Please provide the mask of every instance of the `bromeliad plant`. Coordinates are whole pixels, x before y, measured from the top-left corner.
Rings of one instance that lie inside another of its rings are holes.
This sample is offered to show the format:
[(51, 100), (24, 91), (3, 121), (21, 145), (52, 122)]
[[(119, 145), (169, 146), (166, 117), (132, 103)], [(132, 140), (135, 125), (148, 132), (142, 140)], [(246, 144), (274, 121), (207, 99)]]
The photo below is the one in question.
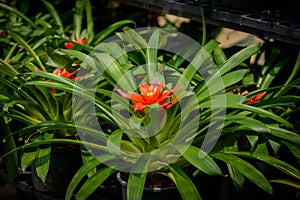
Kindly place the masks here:
[[(38, 12), (35, 16), (25, 14), (14, 7), (14, 2), (10, 4), (0, 3), (1, 11), (1, 29), (4, 33), (1, 42), (6, 49), (1, 53), (0, 65), (1, 109), (2, 122), (8, 126), (7, 130), (12, 130), (4, 136), (5, 153), (1, 157), (6, 158), (14, 153), (12, 157), (17, 159), (15, 150), (22, 150), (20, 161), (10, 162), (16, 164), (21, 163), (22, 170), (26, 170), (33, 162), (37, 162), (37, 173), (41, 180), (45, 182), (50, 164), (51, 152), (51, 141), (57, 143), (62, 144), (69, 143), (79, 145), (80, 142), (76, 136), (76, 130), (72, 125), (73, 121), (72, 104), (72, 94), (63, 88), (59, 88), (51, 87), (52, 81), (46, 77), (42, 78), (43, 74), (50, 73), (61, 81), (71, 84), (80, 77), (76, 75), (79, 68), (78, 63), (68, 56), (58, 51), (58, 49), (76, 49), (88, 53), (97, 44), (117, 30), (128, 25), (134, 25), (134, 22), (130, 20), (123, 20), (112, 25), (97, 34), (94, 35), (91, 3), (87, 0), (77, 0), (73, 11), (69, 17), (74, 18), (74, 23), (70, 24), (66, 24), (60, 17), (60, 13), (56, 11), (53, 5), (46, 1), (41, 1), (45, 7)], [(16, 174), (17, 166), (7, 165), (10, 174)], [(44, 82), (45, 86), (33, 85), (29, 83), (37, 80)], [(87, 21), (87, 26), (84, 30), (82, 25), (85, 18)], [(89, 157), (88, 154), (83, 154), (83, 161)], [(18, 129), (15, 129), (14, 124), (18, 124)], [(16, 138), (17, 144), (13, 142)]]
[[(16, 23), (14, 27), (7, 26), (8, 38), (17, 42), (5, 44), (11, 47), (1, 61), (1, 103), (4, 126), (8, 124), (7, 118), (23, 122), (20, 130), (7, 135), (6, 140), (19, 133), (27, 143), (23, 146), (8, 148), (7, 152), (23, 148), (22, 164), (23, 168), (30, 165), (32, 161), (50, 153), (49, 145), (53, 143), (64, 143), (78, 144), (88, 149), (94, 156), (87, 155), (85, 163), (72, 180), (66, 194), (66, 199), (71, 199), (74, 192), (77, 199), (85, 199), (111, 176), (120, 171), (127, 175), (127, 199), (141, 199), (144, 186), (148, 186), (148, 180), (154, 175), (167, 178), (178, 190), (183, 199), (201, 199), (200, 189), (194, 182), (198, 174), (206, 174), (214, 176), (229, 176), (237, 190), (242, 194), (245, 183), (249, 180), (258, 187), (271, 194), (273, 190), (269, 180), (297, 188), (300, 175), (297, 165), (299, 158), (299, 136), (294, 130), (294, 124), (290, 121), (297, 112), (299, 96), (299, 80), (293, 75), (283, 86), (271, 84), (276, 74), (287, 64), (287, 59), (274, 64), (266, 63), (258, 80), (251, 79), (252, 75), (247, 65), (250, 57), (260, 51), (260, 44), (251, 45), (227, 57), (216, 41), (203, 42), (203, 47), (198, 48), (197, 44), (191, 43), (178, 47), (175, 39), (178, 33), (173, 34), (165, 30), (150, 31), (149, 39), (144, 39), (145, 29), (138, 32), (131, 30), (118, 34), (120, 40), (100, 43), (105, 38), (120, 27), (132, 22), (126, 20), (116, 24), (98, 34), (87, 34), (75, 25), (75, 33), (65, 32), (56, 12), (47, 2), (43, 1), (53, 18), (44, 17), (32, 20), (5, 5), (0, 6), (13, 14), (8, 16), (28, 23), (26, 34), (17, 28), (20, 24)], [(288, 153), (297, 158), (295, 164), (283, 159), (277, 159), (281, 148), (288, 148)], [(46, 177), (47, 167), (42, 167), (39, 173), (41, 178)], [(73, 139), (57, 138), (61, 132), (70, 135)], [(294, 67), (294, 75), (299, 70), (299, 59)], [(78, 6), (85, 4), (89, 9), (87, 1), (78, 1)], [(28, 147), (40, 148), (39, 151), (30, 152)], [(270, 168), (279, 170), (274, 174), (269, 176)], [(76, 70), (79, 80), (73, 80)], [(174, 54), (174, 48), (180, 52)], [(246, 95), (244, 89), (249, 91)]]
[[(142, 199), (144, 187), (156, 187), (147, 184), (153, 174), (168, 178), (178, 190), (183, 199), (201, 199), (198, 186), (193, 183), (198, 174), (202, 173), (213, 176), (229, 176), (238, 192), (242, 195), (245, 182), (249, 180), (255, 185), (270, 194), (274, 191), (268, 179), (295, 187), (299, 187), (300, 172), (294, 164), (275, 157), (277, 150), (284, 146), (288, 146), (291, 153), (298, 158), (299, 135), (293, 132), (293, 124), (277, 113), (279, 103), (283, 109), (286, 105), (284, 98), (273, 100), (268, 96), (275, 88), (259, 87), (245, 95), (232, 93), (233, 88), (240, 88), (239, 84), (249, 80), (250, 74), (247, 63), (251, 55), (260, 51), (260, 44), (253, 44), (239, 51), (227, 58), (214, 39), (200, 48), (187, 44), (189, 49), (174, 47), (182, 51), (178, 54), (164, 49), (165, 45), (176, 44), (173, 38), (181, 34), (172, 34), (167, 30), (130, 30), (117, 34), (120, 40), (101, 43), (89, 55), (75, 50), (62, 50), (68, 55), (83, 61), (79, 65), (88, 75), (74, 84), (57, 78), (52, 74), (34, 74), (51, 80), (51, 87), (62, 88), (73, 94), (73, 111), (80, 138), (95, 157), (87, 162), (77, 173), (70, 184), (65, 198), (69, 200), (77, 188), (76, 198), (85, 199), (111, 176), (120, 171), (127, 176), (127, 199)], [(269, 176), (266, 166), (279, 170), (280, 175)], [(31, 85), (45, 86), (45, 82), (35, 81)], [(271, 79), (262, 77), (265, 87)], [(286, 175), (286, 180), (278, 179), (282, 174)], [(143, 37), (148, 32), (148, 40)], [(270, 70), (270, 76), (275, 74)], [(267, 150), (270, 146), (272, 150)]]

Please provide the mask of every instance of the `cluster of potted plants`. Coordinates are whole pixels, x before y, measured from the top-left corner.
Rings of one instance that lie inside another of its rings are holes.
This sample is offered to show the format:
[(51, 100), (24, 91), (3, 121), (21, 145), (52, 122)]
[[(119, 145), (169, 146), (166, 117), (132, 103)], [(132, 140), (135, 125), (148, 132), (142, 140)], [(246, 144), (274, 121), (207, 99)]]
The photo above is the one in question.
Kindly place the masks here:
[[(30, 18), (11, 5), (1, 3), (2, 15), (4, 27), (2, 41), (5, 48), (1, 55), (0, 76), (1, 137), (4, 141), (1, 158), (5, 160), (8, 172), (13, 179), (17, 178), (18, 168), (31, 171), (34, 189), (61, 198), (88, 199), (101, 188), (109, 188), (111, 180), (118, 180), (123, 199), (163, 199), (172, 194), (174, 199), (206, 199), (218, 194), (232, 198), (242, 198), (253, 197), (254, 192), (271, 199), (284, 194), (286, 198), (295, 198), (300, 187), (299, 154), (299, 122), (296, 118), (299, 113), (299, 79), (300, 57), (297, 53), (286, 58), (280, 58), (281, 53), (275, 46), (266, 57), (264, 65), (254, 72), (250, 57), (263, 51), (264, 46), (260, 42), (229, 53), (221, 48), (216, 40), (203, 37), (202, 44), (173, 29), (136, 27), (133, 20), (121, 20), (101, 31), (95, 33), (91, 2), (87, 0), (77, 0), (74, 9), (73, 26), (66, 25), (52, 4), (42, 0), (46, 11)], [(212, 194), (207, 193), (210, 183), (215, 188)], [(289, 76), (280, 76), (283, 70), (289, 71)], [(57, 181), (61, 176), (64, 180), (64, 186)], [(288, 187), (289, 195), (282, 187)], [(229, 187), (224, 193), (224, 186)]]

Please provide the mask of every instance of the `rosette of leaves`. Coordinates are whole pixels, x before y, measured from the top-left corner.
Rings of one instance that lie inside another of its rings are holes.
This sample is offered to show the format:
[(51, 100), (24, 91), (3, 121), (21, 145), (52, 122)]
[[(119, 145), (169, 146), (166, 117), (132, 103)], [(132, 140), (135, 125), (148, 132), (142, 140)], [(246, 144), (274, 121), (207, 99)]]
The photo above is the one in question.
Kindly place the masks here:
[[(232, 89), (244, 81), (248, 80), (251, 75), (248, 64), (250, 57), (260, 51), (260, 44), (253, 44), (233, 54), (228, 59), (215, 40), (211, 40), (195, 52), (192, 45), (186, 52), (187, 57), (176, 56), (170, 52), (158, 51), (169, 38), (172, 42), (172, 36), (166, 31), (154, 30), (147, 40), (134, 30), (129, 30), (118, 34), (122, 42), (105, 42), (101, 44), (90, 55), (74, 50), (63, 50), (63, 52), (82, 61), (80, 66), (91, 73), (91, 77), (81, 81), (74, 85), (57, 78), (50, 74), (42, 75), (51, 80), (51, 87), (58, 88), (63, 88), (84, 100), (74, 106), (80, 108), (73, 110), (75, 115), (81, 116), (76, 124), (79, 128), (86, 127), (92, 128), (85, 131), (86, 136), (81, 137), (86, 143), (95, 157), (85, 164), (74, 177), (67, 190), (66, 199), (70, 199), (72, 195), (77, 188), (76, 198), (85, 199), (92, 193), (107, 179), (121, 168), (114, 166), (121, 160), (124, 171), (129, 170), (129, 175), (127, 187), (127, 199), (141, 199), (149, 169), (159, 168), (151, 173), (160, 173), (171, 180), (177, 188), (183, 199), (201, 199), (199, 188), (193, 183), (198, 174), (202, 173), (213, 176), (225, 177), (229, 175), (237, 190), (242, 194), (245, 181), (249, 181), (270, 194), (274, 192), (267, 173), (261, 167), (266, 165), (276, 169), (287, 176), (286, 180), (277, 179), (277, 181), (293, 186), (298, 187), (294, 180), (299, 180), (299, 170), (293, 164), (277, 158), (271, 151), (261, 151), (270, 144), (274, 148), (288, 144), (292, 154), (297, 155), (297, 147), (299, 143), (299, 135), (293, 131), (293, 124), (283, 116), (275, 112), (277, 104), (267, 104), (267, 96), (263, 96), (260, 101), (252, 104), (246, 104), (250, 96), (267, 91), (267, 95), (274, 88), (262, 87), (258, 86), (256, 91), (245, 96), (231, 93)], [(164, 115), (160, 116), (161, 108), (157, 103), (146, 106), (143, 113), (138, 113), (132, 106), (128, 105), (128, 99), (113, 90), (120, 89), (127, 94), (135, 94), (143, 80), (149, 84), (154, 82), (163, 83), (167, 89), (180, 87), (179, 91), (173, 91), (179, 101), (187, 102), (185, 107), (181, 107), (177, 102), (168, 109), (164, 111)], [(188, 130), (195, 133), (184, 135), (174, 143), (173, 138)], [(217, 70), (210, 71), (208, 58), (216, 64)], [(45, 82), (36, 81), (29, 83), (33, 85), (45, 86)], [(89, 112), (91, 108), (95, 109), (95, 115), (80, 115)], [(220, 132), (219, 138), (207, 137), (207, 133), (211, 136)], [(243, 141), (244, 138), (251, 144), (246, 149)], [(148, 154), (157, 156), (153, 160), (146, 158)], [(199, 113), (199, 117), (190, 118), (192, 113)], [(263, 83), (267, 86), (269, 78), (263, 78)], [(164, 149), (167, 145), (171, 145), (171, 151)], [(185, 59), (189, 56), (193, 57), (189, 63)], [(297, 81), (290, 87), (297, 88)], [(261, 143), (261, 138), (265, 139), (268, 143)], [(192, 94), (192, 90), (196, 97), (189, 99)], [(98, 122), (103, 128), (97, 129)], [(217, 84), (220, 79), (223, 87)], [(118, 112), (125, 108), (126, 113)], [(189, 119), (182, 124), (182, 119)], [(275, 73), (269, 71), (270, 76)], [(91, 123), (96, 118), (95, 124)], [(192, 141), (187, 145), (186, 141)], [(216, 73), (220, 74), (218, 79)]]
[[(72, 12), (61, 13), (50, 3), (46, 1), (41, 1), (43, 8), (33, 14), (28, 12), (24, 13), (16, 8), (14, 2), (5, 4), (0, 2), (1, 12), (1, 29), (4, 33), (1, 42), (6, 47), (1, 54), (0, 64), (1, 110), (2, 122), (7, 126), (0, 126), (6, 129), (6, 133), (3, 137), (5, 151), (1, 157), (8, 161), (7, 167), (12, 178), (16, 177), (16, 171), (18, 163), (16, 150), (22, 150), (20, 162), (22, 170), (26, 170), (36, 158), (38, 176), (45, 182), (50, 162), (51, 146), (51, 141), (60, 144), (70, 143), (78, 145), (81, 144), (76, 137), (76, 131), (72, 125), (73, 120), (72, 109), (72, 93), (70, 93), (63, 88), (55, 88), (48, 85), (47, 87), (29, 84), (30, 82), (40, 80), (47, 84), (51, 82), (47, 77), (43, 78), (30, 73), (35, 72), (43, 74), (47, 72), (51, 73), (58, 70), (52, 74), (62, 81), (64, 80), (70, 84), (74, 82), (75, 74), (68, 74), (75, 72), (79, 68), (78, 63), (67, 55), (58, 51), (58, 49), (65, 48), (65, 43), (69, 42), (73, 44), (72, 48), (88, 53), (95, 45), (118, 30), (128, 25), (136, 24), (130, 20), (123, 20), (116, 23), (97, 33), (94, 34), (92, 12), (92, 7), (89, 0), (77, 0)], [(86, 37), (85, 43), (79, 44), (71, 38), (73, 37), (77, 39)], [(83, 162), (90, 156), (87, 154), (83, 154)], [(74, 21), (70, 24), (67, 19), (71, 17)], [(46, 159), (41, 162), (38, 160), (42, 157)], [(87, 27), (82, 27), (84, 23)]]

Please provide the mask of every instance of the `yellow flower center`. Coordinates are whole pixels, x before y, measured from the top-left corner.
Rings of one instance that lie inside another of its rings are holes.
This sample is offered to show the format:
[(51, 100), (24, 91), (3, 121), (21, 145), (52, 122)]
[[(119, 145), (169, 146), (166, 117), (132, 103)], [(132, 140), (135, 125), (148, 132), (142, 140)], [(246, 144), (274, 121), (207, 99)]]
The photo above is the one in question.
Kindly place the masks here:
[(153, 93), (154, 89), (151, 87), (148, 88), (147, 96), (151, 96), (155, 93)]

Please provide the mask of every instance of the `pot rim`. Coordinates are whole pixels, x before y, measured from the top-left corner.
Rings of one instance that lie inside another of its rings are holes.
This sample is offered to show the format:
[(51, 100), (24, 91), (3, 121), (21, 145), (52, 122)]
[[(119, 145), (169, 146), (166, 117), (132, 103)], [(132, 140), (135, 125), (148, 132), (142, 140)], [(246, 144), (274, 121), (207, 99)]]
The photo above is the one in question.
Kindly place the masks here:
[[(172, 190), (177, 189), (177, 187), (171, 187), (157, 188), (159, 187), (152, 188), (148, 187), (144, 187), (144, 191), (151, 192), (166, 192)], [(125, 187), (127, 187), (127, 182), (122, 179), (120, 175), (121, 171), (118, 171), (117, 174), (117, 179), (120, 184)]]

